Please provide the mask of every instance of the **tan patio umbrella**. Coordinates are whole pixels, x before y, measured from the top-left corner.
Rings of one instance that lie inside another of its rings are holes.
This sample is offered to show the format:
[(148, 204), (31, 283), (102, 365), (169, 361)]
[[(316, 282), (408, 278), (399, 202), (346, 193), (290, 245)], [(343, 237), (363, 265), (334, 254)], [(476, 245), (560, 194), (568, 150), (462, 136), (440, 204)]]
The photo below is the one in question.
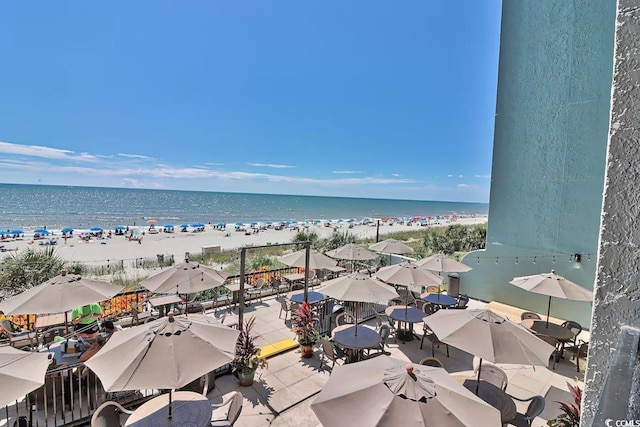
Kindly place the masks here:
[(447, 257), (443, 254), (436, 254), (416, 261), (415, 264), (424, 269), (437, 272), (466, 272), (472, 270), (472, 268), (451, 258)]
[[(309, 268), (313, 270), (330, 268), (336, 266), (337, 261), (317, 251), (311, 250), (309, 258)], [(305, 263), (306, 251), (304, 249), (278, 258), (279, 261), (287, 265), (292, 267), (305, 268)]]
[[(360, 273), (356, 272), (324, 282), (322, 287), (317, 291), (325, 295), (341, 301), (372, 303), (390, 300), (399, 296), (395, 290), (384, 283), (376, 279)], [(356, 303), (355, 323), (358, 324), (358, 306)], [(357, 336), (357, 325), (354, 332)]]
[(222, 325), (214, 318), (198, 314), (189, 316), (174, 316), (170, 313), (167, 317), (121, 331), (113, 335), (102, 349), (85, 364), (98, 376), (106, 391), (117, 391), (147, 389), (173, 389), (183, 387), (199, 377), (212, 371), (232, 361), (238, 336), (240, 332)]
[(377, 252), (381, 252), (393, 254), (403, 254), (413, 252), (413, 249), (409, 246), (397, 240), (393, 239), (389, 239), (373, 244), (369, 245), (369, 249)]
[(421, 365), (413, 366), (387, 356), (382, 356), (361, 362), (336, 366), (327, 382), (310, 406), (324, 426), (356, 425), (362, 427), (430, 426), (445, 427), (495, 427), (500, 425), (500, 412), (483, 401), (460, 384), (443, 369)]
[(536, 366), (547, 366), (554, 347), (541, 340), (524, 327), (509, 320), (487, 309), (469, 309), (467, 310), (440, 310), (433, 314), (425, 317), (424, 321), (438, 338), (442, 342), (453, 346), (480, 358), (479, 379), (483, 359), (495, 363), (518, 364), (526, 364)]
[(431, 286), (439, 286), (442, 282), (442, 278), (426, 270), (419, 267), (414, 263), (409, 261), (384, 267), (377, 271), (374, 275), (379, 279), (389, 284), (402, 285), (416, 292), (422, 292), (422, 287)]
[(218, 287), (223, 285), (228, 276), (212, 267), (192, 262), (186, 259), (185, 262), (167, 268), (142, 281), (141, 285), (153, 292), (160, 293), (166, 293), (191, 294)]
[(349, 243), (339, 248), (326, 252), (326, 256), (327, 255), (333, 258), (345, 260), (372, 260), (377, 258), (378, 254), (367, 249), (352, 243)]
[(548, 302), (546, 324), (548, 327), (551, 302), (551, 298), (554, 297), (565, 299), (580, 301), (593, 301), (593, 293), (579, 285), (558, 275), (553, 270), (549, 273), (539, 274), (530, 276), (516, 277), (509, 283), (528, 291), (548, 296)]
[(65, 312), (77, 307), (109, 299), (121, 291), (124, 287), (106, 282), (86, 278), (78, 275), (70, 274), (63, 271), (60, 275), (48, 280), (42, 284), (29, 289), (0, 303), (0, 310), (7, 314), (32, 314)]
[(44, 384), (46, 371), (49, 365), (48, 353), (27, 352), (19, 350), (9, 346), (0, 346), (0, 408), (13, 403)]

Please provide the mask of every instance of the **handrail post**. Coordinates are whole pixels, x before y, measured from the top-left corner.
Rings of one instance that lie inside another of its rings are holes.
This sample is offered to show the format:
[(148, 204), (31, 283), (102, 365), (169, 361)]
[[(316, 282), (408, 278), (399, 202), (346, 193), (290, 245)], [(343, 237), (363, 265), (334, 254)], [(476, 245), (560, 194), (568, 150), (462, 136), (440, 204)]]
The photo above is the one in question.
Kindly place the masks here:
[(238, 298), (238, 302), (239, 306), (238, 311), (238, 330), (242, 331), (243, 327), (244, 303), (245, 276), (246, 252), (246, 247), (242, 247), (240, 250), (240, 288)]
[(309, 273), (310, 257), (311, 245), (311, 241), (306, 241), (305, 244), (305, 271), (304, 298), (304, 302), (308, 302), (308, 289)]

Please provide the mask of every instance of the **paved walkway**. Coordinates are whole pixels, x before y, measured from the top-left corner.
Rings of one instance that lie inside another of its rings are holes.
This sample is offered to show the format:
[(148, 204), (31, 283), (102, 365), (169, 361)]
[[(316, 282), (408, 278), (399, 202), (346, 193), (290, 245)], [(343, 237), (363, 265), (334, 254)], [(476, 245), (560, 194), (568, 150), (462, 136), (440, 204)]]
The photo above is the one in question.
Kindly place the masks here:
[[(216, 379), (215, 389), (207, 395), (212, 403), (219, 403), (221, 395), (233, 390), (239, 390), (244, 396), (243, 410), (235, 426), (318, 426), (319, 422), (310, 407), (314, 397), (326, 383), (330, 374), (330, 364), (321, 366), (321, 350), (317, 348), (312, 359), (302, 359), (297, 349), (269, 358), (269, 368), (257, 372), (254, 384), (250, 387), (240, 387), (234, 375), (227, 375)], [(545, 368), (513, 365), (501, 365), (509, 377), (508, 394), (524, 399), (537, 394), (545, 396), (551, 388), (566, 390), (566, 382), (572, 382), (577, 377), (582, 379), (584, 373), (577, 374), (574, 361), (561, 360), (554, 371)], [(289, 319), (286, 323), (279, 317), (280, 305), (273, 296), (263, 298), (263, 302), (255, 302), (245, 310), (245, 316), (257, 316), (255, 331), (261, 335), (258, 341), (260, 346), (294, 337)], [(443, 363), (448, 372), (472, 377), (472, 356), (450, 346), (450, 357), (446, 358), (445, 347), (435, 348), (435, 354)], [(392, 357), (416, 363), (425, 356), (431, 356), (431, 344), (425, 339), (424, 348), (420, 349), (420, 340), (411, 341), (404, 344), (390, 337), (389, 347)], [(471, 300), (470, 308), (482, 308), (486, 303)], [(526, 403), (515, 402), (520, 413), (526, 411)], [(546, 425), (546, 421), (539, 418), (532, 425), (539, 427)], [(422, 334), (422, 326), (416, 324), (416, 333)], [(224, 310), (219, 310), (214, 316), (219, 317)], [(233, 317), (228, 314), (226, 322)], [(549, 406), (558, 404), (548, 402)]]

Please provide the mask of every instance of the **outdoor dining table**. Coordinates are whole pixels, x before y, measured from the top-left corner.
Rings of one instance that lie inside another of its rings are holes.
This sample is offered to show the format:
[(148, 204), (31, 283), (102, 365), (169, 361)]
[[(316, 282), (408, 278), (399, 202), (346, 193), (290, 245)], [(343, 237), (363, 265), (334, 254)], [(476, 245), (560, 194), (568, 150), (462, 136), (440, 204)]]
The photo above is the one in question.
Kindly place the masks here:
[(563, 327), (554, 323), (548, 323), (543, 320), (525, 319), (521, 322), (523, 326), (537, 334), (555, 338), (562, 342), (569, 340), (573, 338), (573, 332), (568, 328)]
[[(319, 292), (313, 291), (308, 291), (307, 302), (310, 304), (324, 300), (326, 296)], [(289, 298), (292, 302), (301, 303), (304, 301), (304, 291), (301, 291), (290, 294)]]
[(62, 348), (60, 342), (51, 344), (51, 345), (43, 348), (38, 352), (43, 353), (48, 353), (55, 358), (57, 364), (65, 363), (68, 365), (74, 365), (79, 363), (79, 359), (82, 353), (83, 352), (71, 353), (62, 353)]
[(181, 298), (177, 295), (169, 295), (167, 296), (151, 298), (148, 300), (151, 305), (159, 310), (159, 316), (162, 317), (169, 311), (171, 305), (177, 303), (181, 303)]
[(426, 314), (415, 307), (409, 306), (403, 306), (398, 305), (387, 307), (385, 311), (386, 315), (399, 323), (396, 333), (397, 338), (404, 342), (413, 340), (414, 336), (413, 328), (413, 324), (422, 322)]
[(239, 300), (240, 283), (233, 283), (229, 284), (224, 284), (225, 288), (232, 292), (232, 296), (231, 303), (234, 307), (234, 310), (237, 305)]
[(456, 298), (450, 296), (445, 294), (435, 293), (430, 293), (422, 297), (423, 300), (427, 302), (432, 304), (437, 305), (444, 307), (449, 307), (457, 305), (457, 301)]
[(302, 273), (291, 273), (289, 274), (281, 276), (288, 282), (290, 291), (294, 284), (304, 281), (305, 277), (306, 276)]
[(172, 418), (168, 418), (169, 402), (169, 394), (163, 394), (145, 403), (134, 411), (126, 421), (125, 426), (130, 427), (202, 427), (210, 425), (212, 413), (212, 407), (207, 397), (195, 392), (179, 391), (172, 393)]
[[(56, 313), (54, 314), (40, 315), (36, 317), (35, 325), (35, 329), (48, 327), (52, 326), (63, 325), (65, 322), (65, 313)], [(68, 319), (72, 318), (68, 314)]]
[[(348, 324), (339, 326), (333, 329), (332, 336), (336, 344), (346, 349), (351, 350), (350, 355), (350, 362), (358, 361), (362, 358), (363, 350), (378, 347), (382, 341), (379, 333), (372, 329), (363, 325), (356, 325)], [(357, 327), (357, 336), (356, 333), (356, 329)]]
[[(490, 405), (500, 411), (502, 424), (505, 424), (512, 420), (516, 417), (517, 409), (513, 399), (504, 391), (498, 387), (484, 380), (480, 380), (480, 383), (477, 396)], [(477, 379), (468, 379), (463, 382), (463, 386), (475, 394), (476, 387), (477, 383)]]

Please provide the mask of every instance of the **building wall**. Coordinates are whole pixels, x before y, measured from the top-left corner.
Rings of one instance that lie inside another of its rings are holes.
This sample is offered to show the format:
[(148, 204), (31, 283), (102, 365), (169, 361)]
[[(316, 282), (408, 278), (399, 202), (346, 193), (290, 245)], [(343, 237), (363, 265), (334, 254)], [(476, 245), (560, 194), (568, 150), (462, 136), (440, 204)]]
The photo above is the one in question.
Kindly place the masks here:
[[(494, 300), (540, 312), (546, 312), (547, 297), (529, 293), (507, 283), (514, 277), (548, 272), (553, 269), (559, 274), (589, 289), (593, 289), (599, 232), (609, 120), (616, 7), (616, 0), (589, 1), (539, 0), (503, 0), (492, 177), (486, 250), (473, 252), (465, 257), (464, 262), (475, 269), (461, 275), (461, 291), (486, 300)], [(572, 319), (589, 326), (591, 308), (589, 303), (557, 300), (552, 301), (551, 316)], [(576, 252), (582, 255), (581, 263), (575, 262), (573, 256)]]

